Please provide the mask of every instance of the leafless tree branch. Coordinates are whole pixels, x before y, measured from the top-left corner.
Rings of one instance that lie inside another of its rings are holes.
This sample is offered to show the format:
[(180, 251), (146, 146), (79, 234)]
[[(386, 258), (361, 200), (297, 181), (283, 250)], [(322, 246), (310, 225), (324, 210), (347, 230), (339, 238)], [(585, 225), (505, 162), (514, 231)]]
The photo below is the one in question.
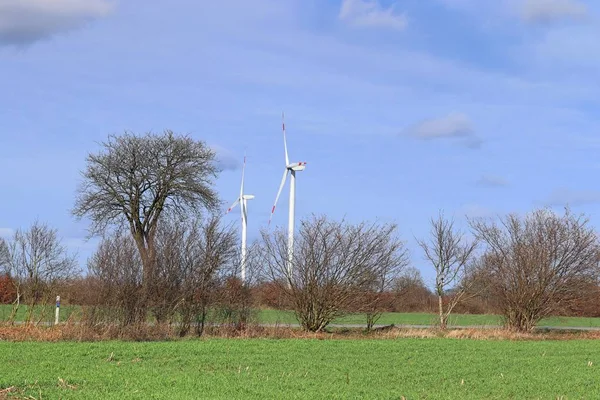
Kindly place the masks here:
[(278, 283), (289, 298), (299, 320), (304, 328), (311, 331), (321, 331), (334, 319), (346, 313), (356, 299), (357, 294), (368, 292), (377, 293), (386, 288), (398, 271), (407, 264), (407, 253), (403, 243), (395, 237), (396, 226), (364, 223), (354, 224), (332, 221), (324, 217), (315, 217), (301, 222), (295, 245), (292, 276), (287, 274), (287, 233), (279, 230), (271, 235), (263, 231), (263, 244), (264, 264), (271, 280)]
[(102, 234), (111, 226), (126, 226), (132, 235), (140, 255), (143, 268), (144, 297), (148, 300), (154, 281), (156, 258), (155, 239), (161, 217), (167, 215), (178, 218), (184, 217), (189, 213), (196, 213), (203, 209), (214, 209), (218, 204), (218, 195), (213, 189), (213, 181), (219, 172), (215, 163), (215, 153), (203, 142), (194, 140), (188, 136), (180, 136), (168, 130), (160, 134), (148, 133), (142, 136), (127, 132), (121, 135), (110, 135), (107, 141), (101, 144), (101, 151), (87, 156), (87, 166), (82, 174), (83, 178), (72, 213), (79, 218), (88, 217), (92, 222), (90, 234)]
[[(416, 240), (423, 250), (426, 258), (434, 267), (436, 274), (435, 288), (438, 299), (438, 306), (441, 329), (446, 329), (448, 318), (454, 308), (464, 297), (468, 289), (460, 284), (466, 282), (463, 278), (467, 272), (467, 268), (477, 247), (477, 240), (470, 241), (466, 239), (464, 233), (454, 228), (454, 220), (445, 218), (441, 210), (437, 218), (431, 220), (431, 228), (429, 240)], [(444, 306), (444, 298), (450, 288), (455, 289)]]
[(18, 230), (2, 251), (4, 260), (7, 266), (7, 271), (13, 280), (17, 293), (16, 300), (13, 307), (12, 317), (14, 317), (22, 300), (26, 301), (28, 308), (26, 316), (26, 322), (31, 322), (36, 305), (45, 305), (50, 301), (54, 287), (58, 282), (74, 275), (77, 271), (75, 257), (68, 254), (66, 247), (62, 245), (56, 230), (36, 220), (28, 230)]
[(597, 236), (585, 215), (575, 216), (566, 208), (564, 215), (557, 215), (552, 210), (542, 209), (533, 212), (522, 218), (512, 213), (497, 222), (478, 219), (470, 221), (475, 234), (487, 245), (484, 260), (486, 274), (493, 295), (500, 304), (509, 328), (522, 331), (532, 330), (540, 319), (553, 313), (580, 297), (584, 287), (589, 284), (598, 282), (600, 253)]

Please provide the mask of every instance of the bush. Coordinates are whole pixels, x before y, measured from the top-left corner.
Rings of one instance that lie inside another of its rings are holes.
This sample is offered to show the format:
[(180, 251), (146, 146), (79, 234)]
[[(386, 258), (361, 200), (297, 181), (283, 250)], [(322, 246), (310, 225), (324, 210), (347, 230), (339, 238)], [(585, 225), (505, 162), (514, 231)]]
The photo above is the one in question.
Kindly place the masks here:
[(0, 304), (10, 304), (15, 301), (17, 296), (17, 292), (15, 284), (12, 278), (8, 274), (0, 275)]
[(498, 303), (508, 328), (519, 331), (531, 331), (541, 318), (567, 310), (582, 301), (589, 292), (585, 289), (598, 282), (600, 271), (598, 263), (600, 259), (600, 248), (596, 234), (585, 215), (575, 216), (567, 209), (564, 215), (557, 215), (552, 210), (536, 210), (523, 218), (516, 215), (510, 215), (502, 219), (500, 223), (481, 220), (471, 221), (476, 235), (488, 246), (482, 260), (484, 277), (491, 295)]
[(371, 298), (358, 309), (369, 315), (369, 323), (375, 322), (380, 309), (380, 295), (390, 288), (391, 283), (398, 273), (407, 263), (407, 253), (403, 242), (396, 238), (396, 225), (361, 224), (350, 224), (344, 221), (331, 221), (324, 217), (314, 217), (310, 220), (302, 220), (291, 261), (289, 257), (287, 232), (280, 230), (272, 234), (263, 233), (263, 246), (264, 263), (271, 281), (279, 286), (278, 290), (283, 292), (292, 306), (300, 323), (305, 330), (317, 332), (321, 331), (333, 320), (345, 314), (356, 306), (357, 295), (368, 294)]

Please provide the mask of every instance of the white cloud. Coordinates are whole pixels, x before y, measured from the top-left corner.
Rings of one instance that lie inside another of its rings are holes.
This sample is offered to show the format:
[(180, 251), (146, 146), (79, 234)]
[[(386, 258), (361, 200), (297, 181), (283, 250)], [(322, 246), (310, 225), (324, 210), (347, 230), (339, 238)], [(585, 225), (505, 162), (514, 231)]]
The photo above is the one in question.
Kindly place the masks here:
[(214, 144), (209, 146), (216, 154), (216, 163), (219, 168), (224, 171), (229, 170), (233, 171), (239, 169), (241, 165), (241, 163), (231, 151), (226, 148), (219, 145)]
[(485, 28), (493, 28), (492, 30), (500, 31), (505, 30), (508, 25), (514, 33), (516, 28), (511, 24), (511, 20), (518, 18), (528, 23), (545, 23), (566, 20), (582, 20), (589, 16), (589, 9), (582, 0), (472, 0), (433, 0), (449, 9), (458, 10), (481, 20), (485, 22)]
[(474, 134), (472, 123), (468, 116), (462, 113), (452, 113), (438, 118), (432, 118), (424, 120), (407, 129), (404, 133), (422, 140), (451, 139), (460, 139), (460, 143), (467, 147), (475, 149), (481, 147), (483, 141)]
[(419, 123), (410, 130), (412, 135), (422, 139), (432, 139), (452, 137), (463, 137), (473, 135), (473, 130), (471, 122), (465, 114), (459, 113), (452, 113), (445, 116), (438, 118), (427, 119)]
[(581, 19), (587, 16), (588, 12), (587, 6), (578, 0), (525, 0), (522, 5), (521, 11), (521, 15), (524, 20), (528, 22), (547, 22), (565, 19)]
[(487, 10), (501, 2), (493, 2), (478, 0), (434, 0), (438, 3), (448, 8), (461, 10), (466, 11), (476, 11)]
[[(600, 28), (591, 24), (563, 27), (549, 30), (534, 44), (524, 49), (538, 66), (548, 68), (565, 68), (571, 73), (575, 67), (592, 68), (594, 73), (600, 65), (600, 44), (598, 40), (600, 36)], [(586, 77), (591, 77), (587, 72)]]
[(484, 175), (480, 177), (476, 183), (477, 186), (488, 187), (501, 187), (506, 186), (510, 183), (505, 179), (503, 178), (498, 176), (488, 175)]
[(600, 203), (600, 192), (593, 190), (574, 190), (563, 188), (559, 188), (552, 192), (545, 204), (552, 206), (564, 206), (568, 205), (575, 206)]
[(4, 238), (7, 239), (13, 236), (14, 232), (14, 230), (10, 228), (0, 228), (0, 238)]
[[(453, 58), (446, 58), (427, 51), (420, 51), (399, 46), (382, 50), (376, 44), (366, 45), (339, 39), (336, 35), (317, 34), (288, 23), (292, 15), (298, 15), (298, 10), (290, 5), (287, 11), (282, 11), (275, 19), (250, 16), (251, 23), (236, 16), (236, 28), (223, 29), (224, 18), (213, 18), (211, 29), (205, 36), (207, 52), (213, 61), (209, 73), (210, 79), (226, 79), (229, 85), (243, 83), (288, 90), (285, 98), (275, 99), (271, 96), (262, 100), (261, 107), (281, 109), (281, 101), (289, 101), (291, 90), (304, 93), (321, 93), (329, 99), (335, 94), (337, 103), (340, 98), (349, 99), (359, 96), (364, 99), (354, 113), (345, 109), (343, 118), (354, 132), (379, 130), (359, 125), (366, 107), (374, 118), (378, 115), (388, 132), (411, 123), (410, 114), (418, 115), (417, 119), (429, 117), (421, 114), (424, 109), (430, 109), (431, 115), (439, 115), (457, 104), (471, 115), (488, 106), (531, 107), (553, 107), (557, 101), (564, 102), (585, 97), (596, 98), (589, 84), (565, 84), (555, 76), (523, 75), (496, 69), (478, 67)], [(225, 35), (230, 40), (240, 41), (236, 46), (223, 46), (211, 40), (216, 34)], [(387, 107), (378, 106), (384, 101), (391, 103), (402, 102), (403, 113), (389, 112)], [(303, 102), (303, 107), (314, 115), (324, 115), (308, 102)], [(220, 4), (222, 14), (238, 13), (236, 8), (229, 8)], [(471, 142), (463, 144), (476, 147), (480, 144), (471, 136)], [(240, 60), (244, 60), (244, 69), (235, 67)], [(518, 54), (519, 62), (529, 59)], [(283, 20), (287, 23), (283, 26), (276, 25)], [(375, 100), (366, 102), (365, 95)], [(483, 128), (484, 118), (478, 118)], [(227, 0), (226, 5), (238, 2)], [(260, 42), (261, 46), (247, 45)], [(261, 96), (257, 96), (256, 102), (261, 102)], [(331, 121), (331, 115), (327, 115), (326, 121)], [(288, 5), (296, 3), (280, 2)], [(282, 29), (274, 30), (274, 25)]]
[(88, 21), (108, 15), (114, 9), (114, 3), (108, 0), (0, 0), (0, 44), (17, 45), (26, 45), (62, 33), (78, 28)]
[(387, 8), (382, 7), (377, 0), (343, 0), (339, 15), (339, 19), (346, 22), (351, 25), (357, 27), (375, 27), (392, 29), (397, 30), (402, 30), (406, 28), (408, 22), (406, 16), (402, 13), (396, 13), (394, 5)]

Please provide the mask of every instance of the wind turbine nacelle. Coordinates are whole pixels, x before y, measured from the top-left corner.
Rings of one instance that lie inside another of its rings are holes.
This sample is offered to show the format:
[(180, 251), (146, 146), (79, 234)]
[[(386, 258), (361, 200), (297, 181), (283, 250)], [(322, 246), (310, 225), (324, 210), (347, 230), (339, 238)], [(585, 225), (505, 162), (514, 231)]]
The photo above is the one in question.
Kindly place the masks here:
[(253, 195), (243, 195), (242, 199), (243, 198), (245, 200), (250, 200), (255, 198), (255, 196)]
[(306, 167), (307, 162), (300, 162), (296, 163), (293, 163), (288, 165), (287, 168), (294, 171), (303, 171)]

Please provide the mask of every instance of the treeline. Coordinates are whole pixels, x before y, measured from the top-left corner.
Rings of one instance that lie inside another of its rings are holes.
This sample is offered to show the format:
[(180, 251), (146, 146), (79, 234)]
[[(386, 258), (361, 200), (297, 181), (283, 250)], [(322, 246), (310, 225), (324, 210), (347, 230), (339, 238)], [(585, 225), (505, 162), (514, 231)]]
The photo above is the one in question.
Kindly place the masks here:
[(32, 311), (38, 306), (51, 304), (58, 293), (64, 303), (82, 305), (81, 324), (131, 326), (152, 322), (174, 326), (180, 336), (193, 332), (200, 336), (207, 327), (224, 326), (240, 331), (255, 321), (255, 310), (264, 307), (293, 310), (304, 330), (321, 331), (337, 318), (349, 313), (363, 313), (367, 327), (372, 328), (383, 311), (438, 313), (440, 328), (445, 329), (451, 313), (497, 313), (503, 315), (507, 329), (531, 331), (543, 316), (554, 315), (600, 316), (600, 246), (598, 237), (585, 215), (574, 215), (568, 208), (561, 214), (543, 208), (522, 216), (512, 214), (494, 219), (471, 219), (468, 231), (462, 231), (442, 213), (430, 221), (430, 236), (416, 239), (437, 278), (431, 291), (411, 263), (405, 241), (401, 241), (396, 224), (340, 222), (318, 215), (300, 221), (291, 260), (286, 232), (282, 230), (262, 231), (261, 238), (250, 246), (246, 260), (248, 271), (246, 282), (240, 281), (240, 255), (237, 228), (221, 222), (213, 180), (218, 176), (214, 153), (203, 142), (169, 132), (158, 134), (110, 136), (99, 152), (90, 154), (72, 214), (91, 219), (91, 233), (101, 236), (101, 242), (88, 263), (86, 276), (82, 276), (72, 255), (64, 248), (55, 230), (40, 222), (0, 242), (0, 302), (12, 304), (12, 320), (25, 303), (28, 307), (27, 322), (34, 322)]
[[(263, 238), (250, 248), (248, 263), (251, 274), (244, 285), (239, 278), (239, 252), (235, 228), (223, 225), (217, 217), (165, 223), (157, 232), (155, 278), (151, 287), (144, 286), (143, 263), (135, 242), (127, 232), (117, 230), (105, 236), (89, 261), (87, 276), (79, 275), (73, 259), (61, 245), (55, 231), (38, 222), (26, 231), (20, 231), (1, 245), (4, 274), (0, 279), (0, 300), (13, 306), (13, 317), (24, 304), (30, 312), (37, 306), (53, 304), (55, 294), (60, 294), (64, 304), (83, 306), (83, 321), (92, 325), (113, 324), (124, 326), (153, 321), (175, 325), (179, 334), (203, 333), (205, 326), (216, 324), (240, 331), (256, 320), (255, 310), (262, 308), (294, 310), (304, 329), (322, 331), (332, 320), (349, 313), (362, 313), (370, 329), (382, 312), (440, 312), (446, 319), (452, 313), (493, 313), (504, 315), (507, 328), (530, 331), (540, 319), (549, 315), (600, 317), (600, 286), (598, 282), (598, 240), (584, 218), (574, 216), (568, 211), (561, 215), (540, 209), (520, 219), (512, 214), (498, 221), (472, 220), (473, 227), (484, 234), (493, 234), (495, 248), (486, 244), (455, 272), (456, 283), (440, 295), (426, 286), (418, 270), (411, 267), (404, 244), (396, 238), (396, 225), (353, 224), (316, 217), (301, 221), (291, 275), (287, 271), (286, 231), (263, 232)], [(440, 246), (436, 251), (442, 256), (431, 266), (452, 265), (450, 255), (463, 253), (473, 244), (440, 240), (440, 223), (450, 224), (442, 218), (432, 221), (431, 247), (436, 243)], [(449, 243), (459, 244), (460, 251), (444, 248)], [(34, 322), (32, 314), (26, 314), (26, 321)], [(446, 234), (457, 230), (441, 230)]]

